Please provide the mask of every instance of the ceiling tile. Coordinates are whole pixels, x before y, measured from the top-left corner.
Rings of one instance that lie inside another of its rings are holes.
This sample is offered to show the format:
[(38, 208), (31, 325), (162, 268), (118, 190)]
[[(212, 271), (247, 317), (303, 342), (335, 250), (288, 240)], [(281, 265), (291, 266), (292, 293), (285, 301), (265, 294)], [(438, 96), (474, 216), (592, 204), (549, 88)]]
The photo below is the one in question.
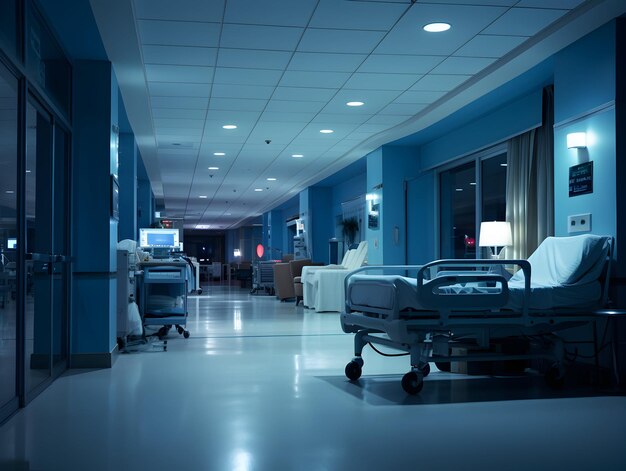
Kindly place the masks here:
[(385, 33), (374, 31), (334, 30), (330, 29), (313, 29), (309, 28), (305, 32), (298, 46), (298, 51), (303, 52), (349, 53), (354, 53), (369, 54), (377, 45)]
[(482, 32), (485, 34), (526, 36), (531, 36), (536, 34), (565, 14), (567, 10), (536, 9), (526, 8), (513, 8), (499, 18)]
[(281, 78), (282, 72), (277, 70), (250, 69), (238, 68), (228, 68), (218, 67), (215, 74), (214, 83), (250, 85), (275, 86)]
[(213, 110), (221, 110), (262, 111), (265, 107), (267, 103), (268, 99), (250, 99), (228, 98), (212, 97), (209, 104), (209, 108)]
[(269, 69), (284, 70), (289, 62), (292, 52), (282, 51), (249, 50), (241, 49), (231, 49), (220, 47), (219, 54), (217, 61), (217, 65), (221, 67), (231, 67), (252, 68)]
[[(250, 123), (254, 124), (258, 119), (260, 115), (260, 111), (225, 110), (220, 110), (210, 109), (207, 114), (207, 120), (215, 120), (219, 128), (225, 124), (234, 124), (239, 126), (243, 123)], [(239, 133), (239, 130), (235, 130), (230, 134), (235, 134)]]
[(204, 120), (206, 115), (206, 109), (178, 109), (160, 108), (152, 107), (152, 114), (153, 118), (174, 119), (199, 119)]
[(265, 111), (261, 116), (260, 120), (264, 121), (273, 122), (302, 122), (307, 123), (311, 121), (315, 116), (317, 112), (289, 112)]
[(148, 86), (151, 96), (155, 97), (159, 96), (182, 97), (193, 97), (208, 98), (210, 90), (210, 84), (204, 84), (180, 83), (164, 82), (148, 82)]
[(216, 23), (183, 22), (171, 21), (139, 20), (137, 22), (141, 40), (144, 45), (151, 44), (157, 45), (180, 46), (209, 47), (217, 47), (219, 38), (220, 25)]
[(288, 68), (288, 70), (313, 71), (346, 72), (354, 72), (368, 55), (362, 54), (342, 54), (324, 53), (296, 52), (293, 56)]
[(359, 72), (388, 73), (424, 74), (429, 72), (432, 68), (439, 64), (445, 57), (441, 56), (426, 56), (387, 54), (374, 54), (369, 56), (359, 69)]
[(318, 5), (309, 26), (316, 28), (350, 29), (363, 30), (375, 30), (386, 31), (391, 28), (410, 5), (409, 3), (401, 4), (381, 4), (370, 2), (363, 2), (347, 1), (339, 2), (335, 0), (321, 0)]
[(345, 86), (346, 89), (381, 90), (406, 90), (412, 85), (421, 77), (420, 75), (404, 74), (387, 74), (365, 73), (354, 73)]
[(411, 115), (375, 115), (368, 120), (367, 123), (378, 124), (385, 124), (389, 126), (394, 126), (401, 123), (405, 121), (411, 117)]
[(398, 97), (393, 103), (402, 103), (425, 104), (429, 104), (437, 100), (443, 96), (446, 92), (432, 91), (407, 91)]
[(459, 57), (449, 57), (433, 70), (433, 74), (447, 74), (472, 75), (477, 73), (495, 61), (495, 59), (487, 58)]
[(152, 108), (179, 109), (185, 109), (206, 110), (208, 106), (208, 98), (194, 97), (181, 97), (159, 96), (151, 96)]
[[(398, 23), (375, 50), (375, 54), (448, 55), (452, 53), (490, 24), (506, 11), (506, 7), (486, 6), (478, 6), (443, 4), (418, 4), (413, 5), (410, 10)], [(451, 29), (445, 32), (436, 34), (425, 32), (421, 26), (433, 22), (439, 22), (443, 18), (452, 25)]]
[(250, 98), (255, 99), (268, 99), (271, 97), (274, 87), (260, 86), (240, 85), (214, 84), (212, 90), (212, 97), (233, 98), (237, 98), (246, 99)]
[(520, 0), (515, 7), (529, 7), (544, 8), (567, 9), (572, 9), (583, 3), (586, 0)]
[[(296, 122), (283, 122), (259, 121), (247, 140), (246, 147), (251, 143), (256, 143), (265, 145), (267, 147), (262, 149), (272, 153), (272, 155), (276, 155), (278, 146), (287, 144), (295, 138), (306, 125), (306, 123)], [(271, 140), (271, 144), (263, 144), (267, 139)]]
[(430, 74), (423, 77), (414, 85), (409, 90), (416, 91), (449, 91), (457, 87), (471, 77), (471, 75), (454, 75), (434, 74)]
[(311, 71), (307, 72), (301, 71), (285, 71), (285, 72), (280, 82), (280, 86), (328, 88), (336, 89), (340, 88), (351, 75), (347, 73), (337, 72), (315, 72)]
[(162, 64), (181, 65), (204, 66), (214, 66), (217, 54), (217, 48), (196, 47), (174, 46), (144, 45), (143, 48), (143, 58), (145, 64)]
[(170, 82), (193, 83), (200, 83), (207, 84), (211, 82), (213, 74), (213, 67), (184, 66), (176, 65), (168, 65), (146, 64), (145, 69), (148, 82)]
[(317, 0), (274, 0), (270, 2), (254, 0), (228, 0), (225, 16), (225, 22), (229, 23), (262, 24), (284, 26), (298, 26), (302, 27), (306, 26), (317, 3)]
[(411, 115), (415, 115), (428, 105), (422, 104), (412, 104), (392, 103), (381, 110), (378, 114), (385, 115), (404, 115), (402, 116)]
[(223, 24), (220, 46), (228, 48), (259, 49), (291, 51), (295, 49), (304, 29), (299, 28), (232, 24)]
[(474, 5), (497, 6), (512, 6), (516, 4), (520, 0), (418, 0), (418, 3), (444, 4), (465, 5)]
[(157, 127), (155, 131), (158, 138), (171, 136), (185, 140), (199, 141), (202, 136), (203, 132), (202, 128), (198, 129), (186, 128), (159, 128)]
[(178, 128), (203, 129), (205, 122), (204, 115), (202, 119), (182, 119), (160, 118), (153, 118), (153, 123), (156, 128)]
[(221, 22), (224, 8), (224, 0), (215, 0), (200, 2), (193, 0), (178, 0), (174, 2), (170, 0), (134, 0), (136, 18), (146, 19), (180, 20), (196, 22)]
[(294, 101), (270, 100), (266, 109), (267, 111), (282, 112), (319, 112), (323, 108), (325, 104), (324, 102), (305, 101)]
[(276, 100), (317, 101), (327, 102), (337, 93), (337, 89), (325, 88), (315, 88), (293, 87), (277, 87), (272, 97), (272, 98)]
[[(324, 113), (367, 114), (373, 114), (394, 100), (399, 95), (399, 91), (369, 90), (344, 90), (339, 91), (335, 97), (324, 107)], [(365, 104), (360, 107), (349, 107), (345, 104), (350, 101), (361, 101)]]
[(454, 53), (454, 56), (486, 57), (497, 58), (501, 57), (523, 43), (527, 38), (523, 36), (511, 36), (489, 35), (478, 35), (473, 38), (467, 43)]
[(312, 121), (313, 123), (318, 122), (322, 123), (335, 124), (361, 124), (366, 122), (372, 115), (368, 114), (332, 113), (319, 113)]

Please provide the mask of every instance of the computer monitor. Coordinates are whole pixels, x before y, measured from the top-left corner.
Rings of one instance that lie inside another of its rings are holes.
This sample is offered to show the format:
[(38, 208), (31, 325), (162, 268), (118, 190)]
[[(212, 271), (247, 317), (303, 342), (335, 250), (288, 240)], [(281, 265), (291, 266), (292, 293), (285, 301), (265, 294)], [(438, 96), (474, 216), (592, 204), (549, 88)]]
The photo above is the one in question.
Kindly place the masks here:
[(179, 229), (142, 228), (140, 228), (140, 235), (139, 246), (142, 248), (173, 248), (179, 246)]
[(7, 241), (7, 249), (16, 249), (17, 243), (17, 239), (15, 238), (8, 238)]

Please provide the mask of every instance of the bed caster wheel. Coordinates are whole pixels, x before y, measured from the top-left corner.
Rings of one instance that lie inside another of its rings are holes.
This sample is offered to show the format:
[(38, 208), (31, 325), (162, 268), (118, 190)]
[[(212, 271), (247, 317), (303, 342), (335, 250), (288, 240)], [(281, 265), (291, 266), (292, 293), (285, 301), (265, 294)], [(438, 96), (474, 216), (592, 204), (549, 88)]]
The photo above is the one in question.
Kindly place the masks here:
[(203, 291), (202, 289), (198, 289), (197, 292), (198, 295), (201, 295)]
[(451, 363), (449, 362), (435, 362), (436, 368), (443, 372), (450, 372), (451, 370)]
[(346, 365), (345, 370), (345, 374), (347, 378), (351, 381), (356, 381), (361, 377), (362, 371), (362, 366), (357, 361), (353, 360)]
[(545, 380), (548, 386), (554, 389), (560, 389), (564, 387), (565, 381), (565, 376), (563, 371), (561, 367), (556, 366), (552, 366), (545, 374)]
[(406, 393), (413, 395), (417, 394), (422, 390), (423, 386), (423, 376), (414, 371), (411, 371), (403, 376), (402, 381), (402, 387)]
[(183, 335), (185, 339), (189, 338), (190, 334), (189, 331), (185, 331), (184, 330)]
[(182, 335), (184, 333), (184, 329), (182, 327), (178, 326), (177, 325), (177, 330), (178, 334)]
[(430, 365), (429, 363), (426, 363), (419, 368), (423, 376), (424, 377), (428, 376), (431, 370)]

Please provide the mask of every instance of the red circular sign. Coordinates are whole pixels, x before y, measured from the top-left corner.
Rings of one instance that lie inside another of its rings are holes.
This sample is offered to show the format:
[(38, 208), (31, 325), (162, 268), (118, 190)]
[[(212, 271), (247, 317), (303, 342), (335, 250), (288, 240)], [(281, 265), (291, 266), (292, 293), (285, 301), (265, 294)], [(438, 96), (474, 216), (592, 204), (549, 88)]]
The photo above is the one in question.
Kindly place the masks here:
[(259, 258), (262, 258), (264, 254), (264, 248), (262, 244), (258, 244), (256, 248), (256, 253)]

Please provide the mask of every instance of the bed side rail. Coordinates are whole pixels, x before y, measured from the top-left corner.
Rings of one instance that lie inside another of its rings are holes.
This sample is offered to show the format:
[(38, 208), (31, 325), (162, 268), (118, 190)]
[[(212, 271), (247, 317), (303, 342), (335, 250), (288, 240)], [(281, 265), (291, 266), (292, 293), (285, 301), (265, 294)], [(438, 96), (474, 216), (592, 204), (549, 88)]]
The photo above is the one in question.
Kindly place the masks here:
[[(507, 279), (501, 274), (486, 272), (482, 269), (486, 267), (510, 265), (517, 265), (522, 269), (525, 279), (522, 315), (527, 318), (530, 292), (531, 266), (527, 260), (500, 260), (496, 259), (464, 260), (447, 259), (432, 262), (423, 266), (417, 273), (417, 294), (420, 305), (443, 313), (455, 310), (497, 310), (505, 306), (508, 301), (509, 292)], [(462, 288), (454, 289), (453, 286), (461, 286), (467, 283), (480, 283), (484, 285), (495, 284), (500, 289), (484, 290), (466, 290)], [(444, 269), (443, 273), (430, 281), (429, 277), (433, 270), (437, 271)], [(446, 266), (454, 268), (454, 272), (445, 271)], [(459, 271), (458, 267), (467, 267), (468, 271)], [(469, 271), (472, 268), (478, 268), (478, 271)]]

